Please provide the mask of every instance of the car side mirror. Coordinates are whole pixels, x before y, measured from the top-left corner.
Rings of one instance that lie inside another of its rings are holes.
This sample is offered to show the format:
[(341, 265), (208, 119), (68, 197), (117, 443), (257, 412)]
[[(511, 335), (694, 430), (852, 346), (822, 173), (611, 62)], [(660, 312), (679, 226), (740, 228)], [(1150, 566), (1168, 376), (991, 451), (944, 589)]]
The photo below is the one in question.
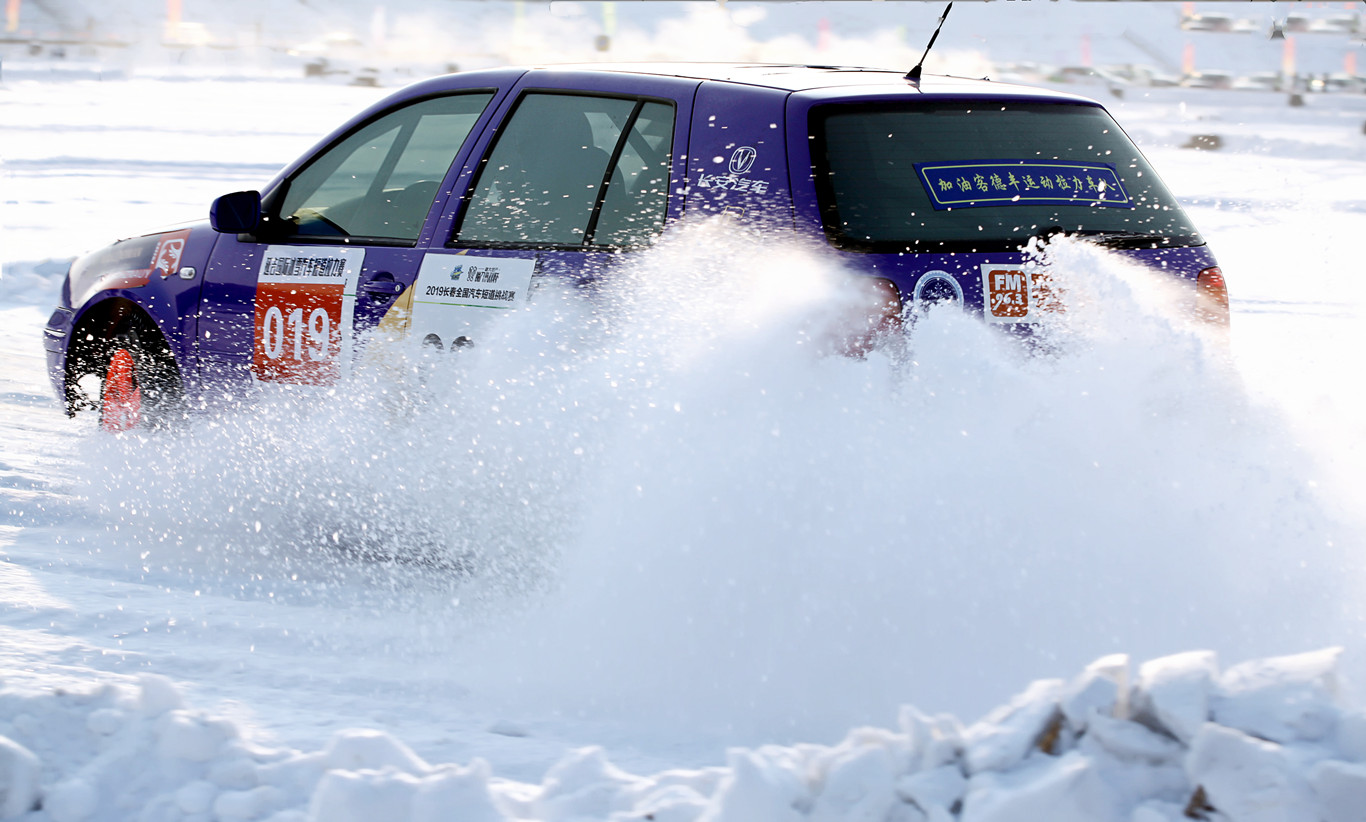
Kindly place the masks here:
[(214, 230), (222, 233), (233, 234), (252, 233), (257, 229), (261, 221), (262, 206), (260, 193), (256, 191), (240, 191), (223, 195), (214, 201), (210, 209), (210, 223)]

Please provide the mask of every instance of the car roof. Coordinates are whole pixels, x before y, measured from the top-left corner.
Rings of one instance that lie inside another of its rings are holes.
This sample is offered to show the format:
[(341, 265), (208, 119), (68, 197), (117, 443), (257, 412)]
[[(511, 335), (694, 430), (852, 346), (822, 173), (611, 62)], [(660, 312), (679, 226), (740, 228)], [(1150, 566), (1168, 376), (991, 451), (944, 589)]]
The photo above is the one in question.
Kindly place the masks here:
[(860, 87), (864, 90), (901, 91), (916, 90), (923, 94), (1028, 96), (1054, 98), (1061, 101), (1094, 103), (1089, 98), (1035, 87), (1018, 85), (982, 79), (924, 74), (918, 86), (906, 79), (906, 71), (846, 66), (753, 63), (660, 62), (604, 63), (546, 64), (522, 67), (524, 70), (649, 75), (734, 83), (794, 92)]

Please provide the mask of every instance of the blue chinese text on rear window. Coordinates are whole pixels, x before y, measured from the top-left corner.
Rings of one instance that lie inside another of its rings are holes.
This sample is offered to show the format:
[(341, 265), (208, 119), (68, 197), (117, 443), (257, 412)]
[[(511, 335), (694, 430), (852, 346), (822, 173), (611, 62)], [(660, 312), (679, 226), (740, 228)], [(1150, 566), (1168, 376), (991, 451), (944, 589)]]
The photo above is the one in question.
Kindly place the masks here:
[(972, 161), (916, 163), (915, 168), (936, 210), (994, 206), (1029, 205), (1067, 205), (1131, 209), (1135, 207), (1112, 165), (1062, 161), (980, 160)]

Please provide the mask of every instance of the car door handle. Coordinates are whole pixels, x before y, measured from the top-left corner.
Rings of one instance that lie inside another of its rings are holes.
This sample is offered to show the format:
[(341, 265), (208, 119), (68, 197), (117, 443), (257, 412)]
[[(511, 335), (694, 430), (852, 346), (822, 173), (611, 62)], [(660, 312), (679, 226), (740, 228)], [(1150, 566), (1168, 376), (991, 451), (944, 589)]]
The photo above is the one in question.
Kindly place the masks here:
[(371, 294), (381, 294), (387, 296), (394, 296), (400, 294), (404, 289), (403, 284), (399, 282), (383, 280), (371, 280), (361, 286), (361, 290)]

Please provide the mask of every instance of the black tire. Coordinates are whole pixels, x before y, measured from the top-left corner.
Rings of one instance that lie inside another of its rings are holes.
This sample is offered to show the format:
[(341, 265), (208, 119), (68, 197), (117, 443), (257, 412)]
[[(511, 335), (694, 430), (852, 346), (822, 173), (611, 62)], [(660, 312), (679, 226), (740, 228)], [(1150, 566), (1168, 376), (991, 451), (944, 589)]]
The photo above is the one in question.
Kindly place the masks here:
[[(101, 383), (99, 410), (101, 427), (111, 431), (125, 430), (130, 427), (158, 429), (180, 415), (183, 399), (183, 384), (173, 358), (160, 334), (154, 329), (147, 328), (145, 322), (130, 324), (104, 343), (96, 361)], [(139, 398), (135, 419), (127, 420), (127, 408), (121, 408), (111, 395), (110, 379), (122, 351), (131, 359), (131, 380)]]

